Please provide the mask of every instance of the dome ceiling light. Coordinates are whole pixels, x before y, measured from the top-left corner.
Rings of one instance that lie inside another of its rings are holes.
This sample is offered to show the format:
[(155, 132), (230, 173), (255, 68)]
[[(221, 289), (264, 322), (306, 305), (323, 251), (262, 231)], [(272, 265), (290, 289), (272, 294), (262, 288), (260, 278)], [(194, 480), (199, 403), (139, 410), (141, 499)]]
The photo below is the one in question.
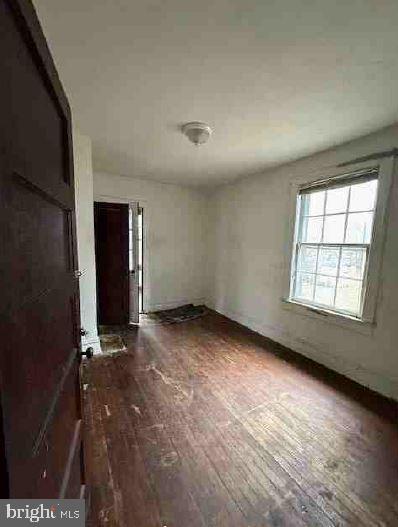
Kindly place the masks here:
[(207, 142), (209, 138), (212, 133), (212, 129), (207, 124), (200, 122), (190, 122), (182, 125), (182, 132), (191, 142), (197, 146), (199, 146)]

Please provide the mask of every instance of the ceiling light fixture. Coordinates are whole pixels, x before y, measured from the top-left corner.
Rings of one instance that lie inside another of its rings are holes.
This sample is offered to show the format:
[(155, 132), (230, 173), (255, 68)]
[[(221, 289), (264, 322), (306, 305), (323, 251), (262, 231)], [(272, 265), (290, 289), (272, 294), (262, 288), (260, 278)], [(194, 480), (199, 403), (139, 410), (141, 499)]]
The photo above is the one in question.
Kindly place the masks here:
[(197, 146), (199, 146), (207, 142), (209, 138), (212, 133), (212, 129), (207, 124), (200, 122), (190, 122), (182, 125), (182, 132), (191, 142)]

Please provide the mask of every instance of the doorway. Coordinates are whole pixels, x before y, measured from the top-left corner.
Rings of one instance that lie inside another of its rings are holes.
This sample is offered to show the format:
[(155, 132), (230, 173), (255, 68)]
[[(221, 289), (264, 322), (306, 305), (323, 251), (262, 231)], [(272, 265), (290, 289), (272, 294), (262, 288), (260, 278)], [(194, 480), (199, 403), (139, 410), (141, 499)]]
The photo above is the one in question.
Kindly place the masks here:
[(129, 204), (129, 274), (130, 302), (129, 319), (130, 323), (135, 324), (139, 323), (139, 316), (143, 311), (143, 244), (144, 240), (143, 233), (143, 208), (134, 202)]
[(98, 324), (103, 326), (135, 324), (139, 324), (139, 314), (144, 311), (143, 290), (144, 279), (143, 272), (144, 250), (143, 221), (144, 213), (138, 202), (120, 203), (98, 201), (94, 203), (95, 219), (95, 243), (97, 286), (97, 302)]

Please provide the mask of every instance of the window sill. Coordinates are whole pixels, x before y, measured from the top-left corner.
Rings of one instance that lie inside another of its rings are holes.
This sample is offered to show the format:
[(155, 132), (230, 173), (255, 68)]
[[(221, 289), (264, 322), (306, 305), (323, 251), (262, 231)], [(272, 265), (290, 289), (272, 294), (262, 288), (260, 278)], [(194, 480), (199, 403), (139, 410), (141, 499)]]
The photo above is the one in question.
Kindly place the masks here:
[(314, 307), (289, 299), (283, 298), (282, 300), (284, 309), (286, 309), (300, 315), (309, 316), (315, 319), (354, 331), (364, 335), (372, 335), (375, 327), (375, 323), (368, 321), (359, 319), (342, 314), (338, 314), (324, 309)]

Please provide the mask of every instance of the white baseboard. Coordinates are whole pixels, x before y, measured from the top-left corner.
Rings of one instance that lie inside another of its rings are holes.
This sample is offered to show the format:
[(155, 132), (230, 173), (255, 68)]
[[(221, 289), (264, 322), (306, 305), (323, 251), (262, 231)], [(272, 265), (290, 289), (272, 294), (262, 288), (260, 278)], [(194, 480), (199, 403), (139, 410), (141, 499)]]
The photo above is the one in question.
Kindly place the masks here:
[(81, 342), (83, 353), (88, 347), (92, 347), (94, 351), (94, 354), (98, 354), (102, 353), (101, 345), (99, 337), (97, 336), (88, 338), (82, 337)]
[(345, 359), (321, 351), (317, 348), (316, 352), (304, 343), (293, 339), (290, 335), (284, 334), (282, 328), (276, 329), (270, 326), (263, 325), (256, 320), (236, 312), (214, 306), (212, 302), (207, 302), (207, 306), (217, 312), (268, 338), (333, 370), (364, 386), (369, 388), (387, 397), (398, 401), (398, 382), (379, 373), (371, 371), (357, 364)]
[(180, 299), (167, 302), (157, 303), (150, 303), (145, 306), (145, 311), (149, 313), (154, 311), (158, 311), (162, 310), (171, 309), (184, 305), (189, 304), (200, 305), (205, 304), (205, 298), (201, 297), (199, 298)]

